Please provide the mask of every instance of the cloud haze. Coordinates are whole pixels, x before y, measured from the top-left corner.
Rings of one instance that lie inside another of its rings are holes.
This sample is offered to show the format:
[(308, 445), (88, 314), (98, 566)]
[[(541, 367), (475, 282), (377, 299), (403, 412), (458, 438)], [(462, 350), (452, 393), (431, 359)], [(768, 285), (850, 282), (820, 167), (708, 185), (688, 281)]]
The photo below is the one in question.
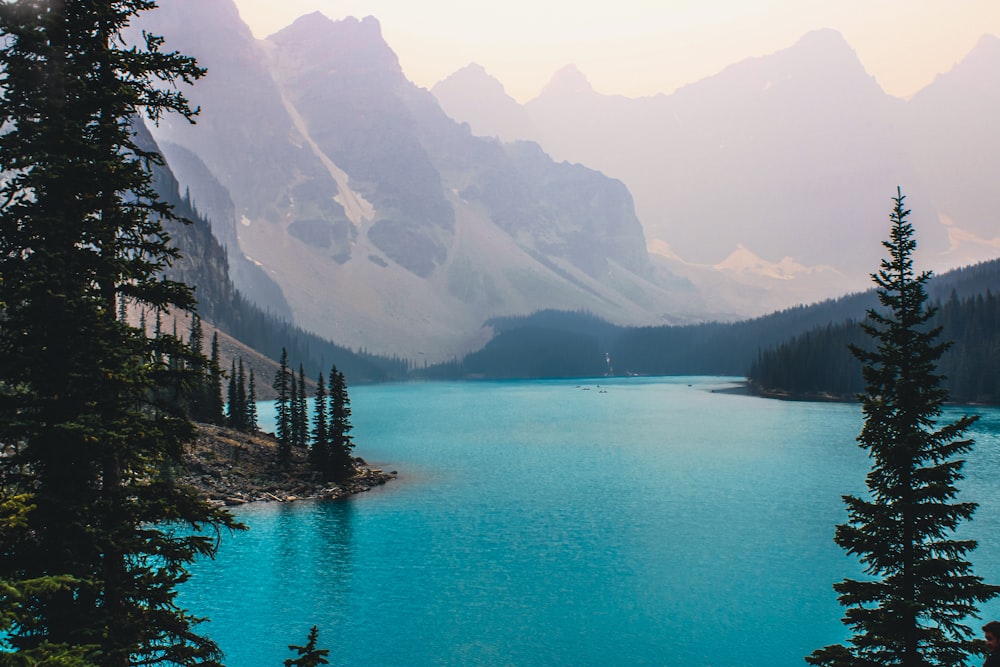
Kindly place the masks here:
[(374, 16), (381, 22), (386, 39), (396, 52), (409, 79), (427, 88), (470, 62), (477, 62), (503, 82), (509, 93), (522, 102), (537, 95), (555, 70), (571, 62), (577, 65), (600, 92), (636, 97), (666, 92), (710, 75), (744, 58), (768, 54), (790, 45), (808, 31), (830, 27), (842, 33), (886, 92), (903, 98), (916, 92), (967, 54), (984, 32), (1000, 36), (1000, 4), (994, 0), (858, 0), (772, 0), (748, 3), (743, 0), (630, 0), (598, 2), (508, 0), (504, 3), (392, 0), (236, 0), (242, 16), (259, 38), (269, 35), (304, 14), (319, 10), (331, 18)]

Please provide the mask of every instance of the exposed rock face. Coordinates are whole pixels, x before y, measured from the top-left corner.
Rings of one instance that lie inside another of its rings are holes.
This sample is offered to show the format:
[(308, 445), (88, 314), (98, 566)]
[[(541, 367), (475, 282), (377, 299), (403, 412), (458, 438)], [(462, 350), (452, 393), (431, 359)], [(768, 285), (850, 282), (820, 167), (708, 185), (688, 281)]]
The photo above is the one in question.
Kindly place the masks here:
[(395, 55), (382, 39), (376, 19), (331, 21), (318, 12), (298, 19), (294, 24), (269, 38), (273, 74), (289, 104), (296, 110), (319, 152), (327, 156), (335, 156), (337, 165), (349, 174), (354, 188), (375, 205), (373, 219), (363, 221), (368, 238), (386, 257), (424, 279), (445, 261), (455, 228), (455, 212), (445, 198), (443, 181), (417, 137), (415, 117), (400, 100), (411, 91), (412, 85), (404, 78)]
[[(210, 72), (190, 94), (202, 111), (196, 126), (170, 121), (151, 131), (184, 164), (182, 185), (221, 216), (230, 216), (219, 186), (231, 196), (233, 233), (240, 249), (281, 286), (296, 324), (346, 345), (426, 361), (439, 361), (475, 348), (489, 336), (482, 323), (491, 317), (554, 308), (591, 311), (618, 323), (660, 323), (667, 314), (704, 308), (704, 300), (687, 292), (679, 294), (656, 282), (628, 190), (619, 182), (582, 166), (554, 162), (534, 144), (507, 145), (477, 136), (445, 115), (431, 94), (407, 81), (373, 17), (332, 21), (316, 12), (261, 42), (228, 11), (203, 12), (200, 0), (164, 0), (149, 17), (149, 30), (170, 36), (166, 47), (194, 55)], [(197, 29), (188, 29), (191, 14), (199, 16)]]

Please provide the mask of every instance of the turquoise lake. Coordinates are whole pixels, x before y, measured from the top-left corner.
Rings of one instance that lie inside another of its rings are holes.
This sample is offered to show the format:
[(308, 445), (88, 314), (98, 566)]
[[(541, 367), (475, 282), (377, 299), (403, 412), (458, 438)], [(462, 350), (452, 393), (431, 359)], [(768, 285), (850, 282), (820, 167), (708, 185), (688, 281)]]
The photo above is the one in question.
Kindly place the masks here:
[[(316, 624), (332, 665), (383, 666), (468, 665), (499, 666), (672, 665), (682, 667), (804, 666), (803, 655), (848, 637), (831, 584), (860, 572), (858, 563), (833, 544), (834, 526), (846, 518), (841, 494), (862, 493), (869, 461), (854, 441), (863, 423), (858, 405), (775, 401), (722, 391), (732, 385), (725, 377), (614, 379), (404, 384), (351, 387), (356, 453), (375, 465), (399, 472), (398, 480), (347, 501), (253, 505), (236, 512), (251, 530), (233, 536), (225, 534), (216, 560), (195, 563), (192, 579), (182, 588), (181, 604), (212, 621), (200, 628), (223, 647), (229, 667), (277, 666), (290, 656), (287, 644), (304, 644), (309, 627)], [(964, 408), (947, 414), (980, 413), (960, 499), (981, 503), (976, 516), (961, 532), (981, 541), (971, 557), (980, 576), (1000, 584), (1000, 409)], [(271, 405), (261, 404), (261, 424), (270, 431)], [(1000, 603), (990, 603), (983, 618), (1000, 618)]]

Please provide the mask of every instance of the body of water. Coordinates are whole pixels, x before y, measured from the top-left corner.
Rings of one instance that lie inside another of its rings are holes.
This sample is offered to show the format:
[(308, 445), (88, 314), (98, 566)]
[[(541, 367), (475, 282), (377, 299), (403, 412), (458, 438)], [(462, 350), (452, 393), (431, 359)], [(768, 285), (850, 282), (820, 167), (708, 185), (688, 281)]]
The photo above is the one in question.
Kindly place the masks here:
[[(719, 378), (634, 378), (620, 379), (403, 384), (356, 387), (351, 390), (356, 453), (400, 476), (384, 487), (346, 501), (256, 505), (237, 510), (250, 531), (223, 538), (217, 560), (196, 563), (180, 603), (212, 621), (201, 628), (223, 646), (229, 667), (279, 665), (316, 624), (332, 665), (422, 666), (427, 665), (635, 665), (777, 667), (804, 665), (803, 655), (847, 636), (831, 584), (861, 571), (833, 542), (834, 526), (846, 518), (841, 494), (863, 492), (868, 460), (855, 441), (863, 420), (857, 405), (774, 401), (721, 391), (730, 384)], [(1000, 584), (1000, 410), (968, 410), (983, 415), (974, 433), (978, 444), (966, 467), (962, 498), (980, 503), (979, 513), (962, 531), (981, 541), (971, 558), (987, 581)], [(983, 610), (991, 618), (1000, 616), (1000, 603)], [(262, 424), (270, 406), (261, 404)]]

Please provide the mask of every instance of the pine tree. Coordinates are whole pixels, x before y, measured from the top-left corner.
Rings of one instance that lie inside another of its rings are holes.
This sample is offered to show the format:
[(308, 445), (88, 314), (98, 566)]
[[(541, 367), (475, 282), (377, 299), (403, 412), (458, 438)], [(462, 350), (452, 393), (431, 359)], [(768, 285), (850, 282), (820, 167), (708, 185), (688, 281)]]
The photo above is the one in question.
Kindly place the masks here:
[(239, 408), (238, 401), (238, 390), (237, 385), (238, 377), (237, 373), (236, 360), (232, 358), (229, 376), (227, 394), (226, 423), (227, 427), (235, 429), (238, 428), (238, 422), (239, 418), (238, 413)]
[[(163, 338), (162, 319), (162, 310), (158, 309), (155, 312), (154, 328), (153, 337), (154, 341), (159, 341)], [(158, 353), (156, 358), (161, 362), (165, 361), (162, 353)]]
[(299, 446), (300, 438), (300, 419), (299, 410), (300, 404), (298, 392), (298, 383), (295, 372), (292, 369), (289, 373), (289, 445), (294, 448)]
[(236, 396), (237, 398), (237, 421), (236, 428), (244, 432), (249, 430), (249, 419), (248, 415), (246, 379), (245, 368), (241, 357), (238, 363)]
[(216, 528), (234, 525), (229, 515), (175, 485), (166, 470), (181, 463), (182, 446), (193, 434), (193, 424), (171, 404), (161, 400), (184, 374), (163, 361), (195, 358), (192, 350), (172, 336), (150, 337), (118, 317), (123, 302), (158, 313), (189, 310), (195, 305), (191, 289), (163, 277), (163, 271), (178, 256), (161, 222), (174, 216), (152, 189), (150, 167), (160, 159), (136, 146), (134, 125), (141, 112), (153, 120), (172, 110), (189, 119), (193, 115), (174, 83), (195, 80), (202, 72), (191, 58), (158, 51), (162, 41), (150, 35), (139, 49), (124, 48), (121, 33), (131, 19), (154, 4), (143, 0), (8, 0), (0, 3), (0, 154), (0, 326), (0, 524), (0, 587), (4, 596), (0, 625), (4, 656), (26, 664), (92, 664), (114, 667), (136, 664), (217, 665), (218, 647), (195, 632), (196, 620), (176, 605), (176, 587), (187, 577), (185, 567), (197, 557), (214, 553)]
[(1000, 593), (1000, 589), (975, 576), (966, 557), (976, 546), (975, 541), (955, 539), (955, 529), (974, 515), (975, 503), (955, 501), (963, 463), (958, 457), (969, 451), (974, 443), (964, 436), (976, 418), (966, 416), (949, 423), (939, 423), (946, 395), (935, 365), (950, 344), (936, 341), (941, 330), (927, 325), (935, 310), (928, 307), (925, 285), (931, 274), (914, 272), (912, 255), (916, 245), (902, 194), (898, 189), (892, 212), (890, 240), (883, 243), (889, 254), (873, 276), (882, 310), (871, 309), (863, 328), (876, 345), (874, 351), (852, 348), (862, 363), (866, 389), (861, 398), (865, 422), (858, 440), (871, 457), (872, 467), (867, 479), (869, 499), (845, 495), (849, 521), (837, 527), (835, 541), (850, 554), (858, 555), (869, 578), (863, 581), (848, 579), (833, 585), (847, 611), (843, 622), (854, 630), (849, 646), (835, 645), (816, 651), (805, 660), (813, 665), (888, 666), (964, 665), (976, 646), (971, 629), (963, 622), (977, 616), (977, 606)]
[(278, 459), (280, 463), (287, 464), (291, 457), (292, 431), (291, 404), (291, 388), (293, 384), (288, 367), (287, 350), (282, 348), (278, 371), (271, 387), (278, 393), (275, 400), (276, 422), (276, 437), (278, 441)]
[(313, 626), (308, 635), (306, 646), (288, 645), (289, 649), (298, 653), (298, 657), (286, 659), (283, 663), (285, 667), (317, 667), (320, 665), (330, 664), (326, 657), (329, 653), (329, 649), (317, 649), (316, 645), (318, 641), (318, 628)]
[(257, 398), (255, 375), (252, 367), (249, 372), (248, 400), (247, 401), (247, 430), (251, 433), (257, 433), (259, 429), (258, 425)]
[(224, 409), (224, 404), (222, 396), (222, 388), (223, 372), (221, 366), (218, 332), (216, 331), (213, 335), (209, 365), (208, 399), (209, 405), (206, 422), (220, 425), (225, 422)]
[(298, 388), (297, 392), (298, 402), (296, 409), (296, 446), (303, 448), (307, 447), (309, 438), (308, 401), (307, 397), (305, 373), (302, 364), (300, 364), (298, 375)]
[(204, 334), (201, 319), (196, 314), (191, 317), (188, 339), (188, 346), (197, 356), (191, 361), (190, 370), (193, 376), (193, 385), (190, 391), (190, 414), (194, 421), (211, 423), (211, 403), (210, 399), (211, 385), (211, 378), (208, 360), (203, 356), (204, 340)]
[(350, 476), (354, 472), (353, 452), (353, 442), (350, 433), (353, 427), (350, 421), (351, 411), (345, 376), (334, 366), (330, 372), (329, 386), (330, 400), (330, 419), (329, 436), (330, 446), (327, 456), (328, 472), (338, 481)]
[(327, 465), (329, 441), (328, 436), (329, 429), (328, 420), (328, 404), (326, 388), (324, 377), (322, 371), (318, 376), (314, 407), (314, 422), (312, 444), (310, 451), (310, 462), (314, 469), (326, 473)]

